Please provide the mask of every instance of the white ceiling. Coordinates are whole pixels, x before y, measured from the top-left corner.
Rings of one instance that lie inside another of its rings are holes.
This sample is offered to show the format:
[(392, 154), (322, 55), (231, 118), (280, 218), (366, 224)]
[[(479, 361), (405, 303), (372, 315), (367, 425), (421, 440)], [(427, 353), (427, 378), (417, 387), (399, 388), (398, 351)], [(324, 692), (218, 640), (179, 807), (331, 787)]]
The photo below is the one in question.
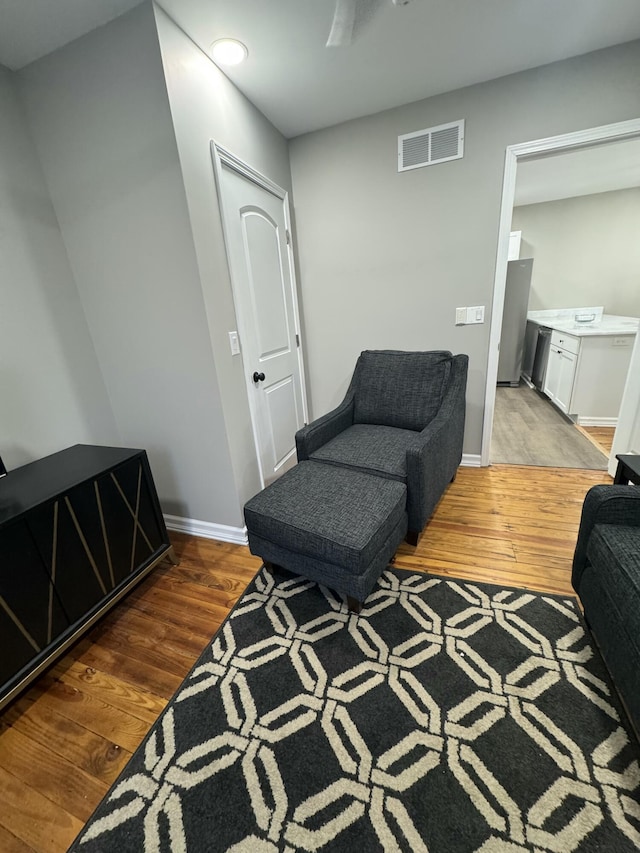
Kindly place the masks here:
[[(246, 43), (250, 56), (245, 64), (227, 72), (230, 78), (285, 136), (291, 137), (335, 123), (640, 37), (640, 0), (412, 0), (408, 5), (397, 7), (389, 0), (357, 0), (360, 22), (350, 47), (325, 48), (336, 0), (161, 0), (160, 4), (205, 52), (218, 37), (233, 36)], [(0, 62), (14, 71), (133, 7), (140, 0), (0, 0)]]
[[(524, 69), (640, 37), (640, 0), (415, 0), (398, 8), (389, 0), (357, 0), (358, 16), (352, 45), (338, 48), (325, 48), (337, 0), (160, 0), (160, 4), (206, 53), (214, 40), (229, 35), (245, 42), (250, 54), (246, 64), (225, 72), (256, 106), (288, 137)], [(0, 0), (0, 63), (15, 71), (138, 5), (141, 0)], [(640, 185), (640, 139), (539, 158), (518, 164), (516, 206)]]
[(531, 204), (635, 187), (640, 186), (640, 139), (635, 139), (599, 145), (568, 152), (548, 155), (531, 160), (517, 163), (515, 206)]

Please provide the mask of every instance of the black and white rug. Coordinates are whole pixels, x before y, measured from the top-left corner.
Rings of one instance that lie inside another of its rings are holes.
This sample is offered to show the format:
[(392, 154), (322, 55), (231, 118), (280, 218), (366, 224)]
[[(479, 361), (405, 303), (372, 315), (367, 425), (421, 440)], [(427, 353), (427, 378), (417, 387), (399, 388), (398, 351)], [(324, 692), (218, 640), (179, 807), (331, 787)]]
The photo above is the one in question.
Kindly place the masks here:
[(640, 849), (640, 775), (638, 742), (626, 731), (604, 668), (572, 600), (388, 569), (358, 617), (349, 613), (339, 596), (315, 584), (287, 574), (259, 573), (71, 849), (77, 853), (166, 853), (313, 851), (428, 851), (432, 853), (565, 853), (593, 851), (628, 853)]

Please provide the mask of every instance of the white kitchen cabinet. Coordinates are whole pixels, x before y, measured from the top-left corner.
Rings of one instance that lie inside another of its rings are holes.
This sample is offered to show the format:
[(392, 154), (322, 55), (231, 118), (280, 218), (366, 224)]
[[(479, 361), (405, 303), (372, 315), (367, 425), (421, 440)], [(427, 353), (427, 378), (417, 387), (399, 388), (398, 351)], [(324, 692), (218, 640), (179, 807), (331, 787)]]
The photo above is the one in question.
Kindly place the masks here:
[(572, 396), (575, 380), (580, 342), (578, 338), (562, 334), (554, 331), (552, 334), (543, 392), (566, 414), (571, 414)]
[(543, 392), (552, 402), (556, 402), (561, 366), (559, 351), (557, 347), (550, 347), (548, 355), (544, 378)]
[(560, 410), (581, 424), (588, 425), (615, 426), (621, 402), (635, 335), (629, 334), (613, 335), (576, 336), (553, 330), (543, 391)]

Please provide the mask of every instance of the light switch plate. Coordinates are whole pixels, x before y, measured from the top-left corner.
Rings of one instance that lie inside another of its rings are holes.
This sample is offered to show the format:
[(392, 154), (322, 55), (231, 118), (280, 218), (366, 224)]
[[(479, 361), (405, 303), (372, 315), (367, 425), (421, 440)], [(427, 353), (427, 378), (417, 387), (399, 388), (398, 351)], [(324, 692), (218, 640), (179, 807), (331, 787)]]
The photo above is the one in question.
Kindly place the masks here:
[(230, 347), (232, 356), (239, 355), (240, 353), (239, 337), (237, 331), (229, 331), (229, 337)]
[(466, 320), (466, 324), (473, 324), (484, 323), (484, 314), (485, 310), (484, 306), (474, 306), (472, 307), (468, 307), (466, 313), (467, 313)]
[(485, 306), (474, 306), (470, 307), (464, 307), (456, 308), (455, 323), (456, 325), (479, 324), (484, 323)]

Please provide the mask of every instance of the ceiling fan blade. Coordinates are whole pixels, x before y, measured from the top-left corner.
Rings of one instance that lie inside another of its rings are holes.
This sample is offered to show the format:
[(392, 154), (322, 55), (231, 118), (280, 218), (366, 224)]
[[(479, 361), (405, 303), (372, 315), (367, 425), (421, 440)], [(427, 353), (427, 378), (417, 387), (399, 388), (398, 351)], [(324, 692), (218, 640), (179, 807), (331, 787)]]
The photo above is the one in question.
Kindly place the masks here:
[(336, 0), (334, 15), (330, 32), (326, 45), (328, 47), (338, 47), (350, 45), (352, 41), (356, 16), (356, 10), (357, 0)]

